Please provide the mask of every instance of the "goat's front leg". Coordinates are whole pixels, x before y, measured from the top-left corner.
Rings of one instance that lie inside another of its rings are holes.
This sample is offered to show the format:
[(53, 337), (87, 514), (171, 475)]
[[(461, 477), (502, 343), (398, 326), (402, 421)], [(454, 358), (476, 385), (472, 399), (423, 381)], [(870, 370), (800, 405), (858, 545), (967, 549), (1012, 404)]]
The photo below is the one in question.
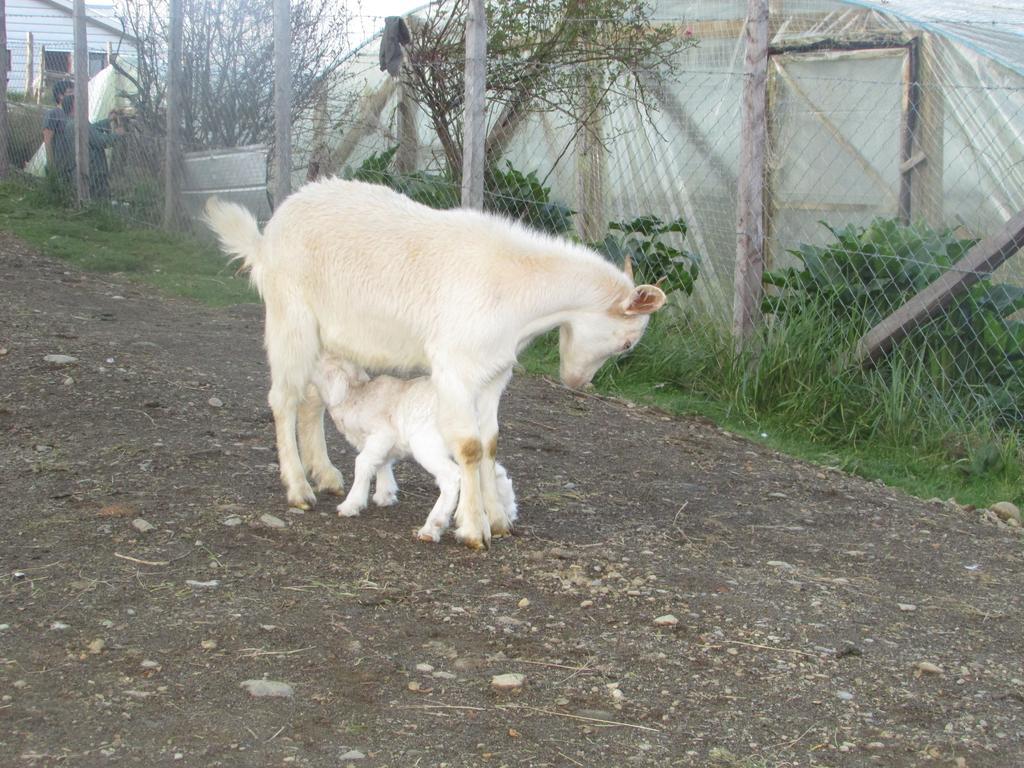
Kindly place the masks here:
[(309, 385), (306, 394), (298, 409), (298, 443), (301, 459), (314, 481), (317, 490), (340, 496), (345, 488), (342, 474), (330, 461), (327, 450), (324, 428), (324, 417), (325, 405), (315, 386)]
[(458, 465), (449, 458), (448, 449), (439, 435), (433, 433), (428, 436), (424, 435), (411, 441), (410, 446), (414, 459), (435, 478), (439, 491), (439, 495), (424, 524), (417, 533), (417, 538), (423, 541), (438, 542), (443, 532), (448, 528), (459, 497), (460, 473)]
[(348, 517), (357, 516), (367, 506), (370, 484), (378, 470), (387, 462), (388, 455), (395, 442), (388, 437), (378, 436), (371, 436), (356, 458), (352, 484), (346, 499), (337, 507), (338, 515)]
[(456, 527), (455, 536), (467, 546), (474, 549), (489, 547), (491, 535), (490, 524), (483, 507), (480, 469), (483, 453), (475, 410), (475, 399), (464, 382), (460, 378), (440, 372), (436, 366), (433, 379), (438, 396), (438, 427), (445, 441), (447, 451), (455, 458), (460, 470), (460, 484), (459, 499), (455, 514)]
[(478, 398), (477, 405), (480, 432), (484, 448), (480, 466), (480, 474), (484, 508), (489, 521), (492, 536), (502, 536), (511, 534), (515, 517), (508, 514), (507, 505), (503, 502), (498, 483), (496, 464), (499, 428), (498, 419), (498, 409), (501, 396), (512, 375), (510, 369), (497, 377), (485, 387)]
[(398, 500), (398, 486), (393, 473), (393, 461), (389, 461), (376, 472), (375, 487), (375, 491), (373, 496), (373, 500), (376, 505), (384, 507), (396, 504)]

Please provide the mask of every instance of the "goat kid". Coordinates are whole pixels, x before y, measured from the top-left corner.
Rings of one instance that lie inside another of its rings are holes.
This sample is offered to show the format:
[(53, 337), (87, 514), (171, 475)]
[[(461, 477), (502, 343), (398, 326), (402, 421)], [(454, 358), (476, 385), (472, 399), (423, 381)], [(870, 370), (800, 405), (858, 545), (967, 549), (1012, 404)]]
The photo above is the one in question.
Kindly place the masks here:
[(307, 509), (317, 500), (304, 472), (307, 467), (319, 490), (340, 493), (343, 479), (328, 458), (323, 428), (324, 401), (307, 387), (322, 356), (344, 359), (371, 370), (429, 371), (438, 397), (438, 426), (461, 471), (456, 536), (470, 547), (480, 548), (511, 529), (497, 491), (498, 404), (518, 352), (536, 336), (559, 327), (562, 382), (573, 388), (585, 386), (607, 359), (633, 347), (645, 330), (651, 313), (663, 306), (666, 295), (654, 285), (634, 286), (632, 278), (586, 247), (530, 230), (519, 223), (470, 209), (433, 210), (383, 186), (333, 179), (307, 185), (282, 202), (261, 236), (256, 219), (244, 208), (212, 198), (207, 204), (206, 219), (226, 252), (243, 261), (266, 305), (265, 340), (272, 382), (268, 399), (274, 415), (281, 476), (291, 505)]
[[(424, 525), (417, 533), (419, 540), (437, 542), (450, 523), (459, 494), (460, 473), (437, 426), (438, 396), (429, 378), (422, 377), (406, 380), (384, 375), (371, 379), (361, 368), (342, 360), (325, 359), (313, 377), (313, 384), (338, 429), (350, 444), (358, 450), (353, 480), (347, 498), (336, 508), (340, 516), (356, 516), (366, 507), (371, 481), (375, 482), (374, 503), (379, 506), (389, 506), (397, 502), (398, 487), (393, 474), (393, 463), (411, 456), (435, 478), (440, 494)], [(512, 484), (501, 464), (496, 462), (497, 490), (506, 516), (511, 524), (517, 519), (517, 509)]]

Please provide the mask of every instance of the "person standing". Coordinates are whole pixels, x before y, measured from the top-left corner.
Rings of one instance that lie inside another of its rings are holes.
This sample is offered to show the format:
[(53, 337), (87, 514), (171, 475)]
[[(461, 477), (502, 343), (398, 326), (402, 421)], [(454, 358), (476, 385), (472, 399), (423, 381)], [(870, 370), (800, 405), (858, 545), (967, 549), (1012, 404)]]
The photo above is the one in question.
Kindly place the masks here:
[[(74, 167), (73, 146), (68, 125), (68, 114), (63, 108), (63, 100), (73, 88), (73, 82), (67, 78), (54, 83), (52, 87), (56, 106), (52, 108), (45, 114), (43, 124), (43, 137), (46, 157), (47, 171), (61, 178), (69, 170), (66, 163), (70, 160), (70, 169)], [(71, 148), (70, 158), (66, 155), (67, 147)], [(65, 177), (70, 180), (70, 173)]]

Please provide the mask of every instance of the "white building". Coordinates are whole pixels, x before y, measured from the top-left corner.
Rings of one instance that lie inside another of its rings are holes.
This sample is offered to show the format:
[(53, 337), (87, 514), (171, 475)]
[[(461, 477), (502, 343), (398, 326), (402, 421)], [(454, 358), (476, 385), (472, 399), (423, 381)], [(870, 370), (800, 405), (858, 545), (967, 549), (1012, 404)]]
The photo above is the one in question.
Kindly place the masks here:
[[(26, 92), (28, 84), (35, 92), (41, 81), (47, 89), (49, 84), (63, 75), (73, 74), (73, 4), (66, 0), (6, 0), (6, 23), (9, 70), (8, 89), (12, 92)], [(136, 38), (125, 33), (108, 5), (87, 6), (86, 28), (89, 53), (89, 76), (93, 76), (108, 63), (108, 51), (133, 60), (136, 56)]]

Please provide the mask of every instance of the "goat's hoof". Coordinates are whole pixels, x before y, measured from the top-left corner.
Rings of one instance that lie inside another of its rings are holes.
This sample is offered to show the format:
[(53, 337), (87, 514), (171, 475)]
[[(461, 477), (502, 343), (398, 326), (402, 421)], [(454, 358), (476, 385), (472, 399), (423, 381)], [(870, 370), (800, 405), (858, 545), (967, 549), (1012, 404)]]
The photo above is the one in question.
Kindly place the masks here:
[(466, 532), (461, 532), (457, 530), (454, 535), (458, 541), (467, 547), (474, 550), (488, 550), (490, 543), (489, 538), (479, 533), (474, 534)]
[(352, 517), (359, 516), (362, 509), (361, 506), (344, 503), (337, 505), (337, 512), (340, 517)]
[(398, 497), (396, 492), (388, 492), (386, 493), (374, 493), (373, 500), (376, 505), (382, 507), (392, 506), (398, 503)]
[(309, 495), (301, 497), (295, 497), (289, 496), (288, 503), (289, 507), (296, 508), (307, 511), (311, 510), (316, 504), (316, 497), (310, 491)]
[(341, 472), (335, 469), (330, 473), (325, 473), (318, 478), (317, 483), (317, 491), (338, 496), (344, 495), (344, 480)]
[(492, 523), (491, 530), (491, 534), (492, 538), (498, 538), (513, 535), (514, 529), (513, 525), (509, 523), (505, 525), (495, 524)]
[(416, 532), (416, 537), (419, 541), (429, 543), (438, 543), (440, 540), (440, 530), (432, 527), (425, 527)]

